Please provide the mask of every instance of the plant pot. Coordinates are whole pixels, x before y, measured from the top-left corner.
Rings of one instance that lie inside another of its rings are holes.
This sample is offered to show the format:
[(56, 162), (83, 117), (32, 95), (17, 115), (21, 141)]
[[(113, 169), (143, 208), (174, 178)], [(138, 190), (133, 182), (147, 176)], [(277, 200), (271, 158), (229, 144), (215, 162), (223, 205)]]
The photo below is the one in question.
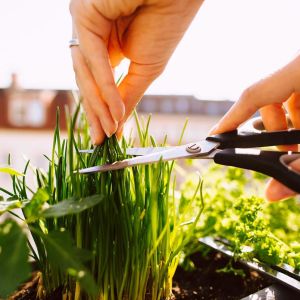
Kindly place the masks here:
[[(205, 238), (200, 240), (202, 244), (202, 251), (189, 256), (195, 268), (193, 271), (186, 271), (180, 267), (176, 271), (173, 282), (173, 293), (176, 299), (194, 300), (198, 299), (233, 300), (237, 299), (250, 300), (256, 299), (265, 300), (300, 299), (299, 279), (296, 274), (289, 271), (284, 272), (282, 268), (274, 266), (269, 267), (240, 260), (235, 261), (231, 253), (226, 246), (218, 250), (215, 248), (217, 244), (212, 243), (212, 238)], [(230, 273), (224, 270), (226, 270), (231, 269)]]
[(258, 272), (247, 267), (238, 262), (232, 262), (232, 267), (245, 275), (222, 271), (229, 263), (231, 259), (220, 252), (212, 250), (205, 256), (199, 253), (194, 254), (190, 257), (196, 268), (194, 271), (184, 271), (180, 266), (174, 276), (173, 291), (176, 299), (182, 299), (189, 300), (202, 299), (227, 300), (239, 299), (256, 292), (272, 284), (273, 281), (259, 274)]

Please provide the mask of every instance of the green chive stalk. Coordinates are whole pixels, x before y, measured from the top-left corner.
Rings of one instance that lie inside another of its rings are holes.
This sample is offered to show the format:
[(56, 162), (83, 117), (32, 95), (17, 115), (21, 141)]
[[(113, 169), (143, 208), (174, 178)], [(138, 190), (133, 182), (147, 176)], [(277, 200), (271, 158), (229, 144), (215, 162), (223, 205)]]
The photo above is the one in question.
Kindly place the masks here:
[[(68, 138), (62, 140), (58, 126), (59, 112), (57, 116), (57, 125), (54, 133), (53, 148), (47, 173), (38, 169), (34, 170), (37, 183), (37, 191), (32, 191), (29, 205), (24, 204), (28, 198), (25, 178), (21, 180), (13, 175), (13, 196), (23, 202), (24, 222), (28, 225), (37, 250), (28, 242), (41, 274), (38, 297), (44, 298), (59, 290), (65, 299), (137, 300), (148, 299), (170, 299), (172, 295), (172, 279), (180, 258), (181, 250), (191, 240), (195, 227), (195, 222), (199, 219), (202, 209), (197, 213), (196, 221), (184, 224), (190, 202), (176, 196), (172, 175), (174, 163), (160, 162), (152, 165), (140, 166), (111, 172), (86, 175), (78, 174), (79, 169), (113, 162), (127, 158), (125, 149), (133, 144), (123, 139), (120, 144), (114, 136), (105, 141), (103, 145), (94, 148), (91, 144), (85, 118), (81, 115), (79, 105), (73, 116), (68, 118)], [(156, 146), (154, 138), (149, 135), (150, 117), (143, 128), (135, 113), (140, 146)], [(92, 154), (79, 153), (79, 149), (94, 149)], [(201, 189), (201, 182), (196, 189), (195, 196)]]

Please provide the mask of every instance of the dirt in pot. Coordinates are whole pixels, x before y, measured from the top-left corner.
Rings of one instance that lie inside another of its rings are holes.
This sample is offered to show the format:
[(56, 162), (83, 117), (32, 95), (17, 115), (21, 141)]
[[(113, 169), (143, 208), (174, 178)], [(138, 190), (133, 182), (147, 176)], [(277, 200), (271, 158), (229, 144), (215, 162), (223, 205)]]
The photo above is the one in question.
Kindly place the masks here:
[[(196, 268), (194, 271), (184, 271), (180, 266), (176, 271), (173, 282), (173, 300), (195, 300), (199, 299), (208, 300), (231, 300), (240, 299), (272, 284), (272, 281), (262, 276), (258, 273), (246, 267), (239, 263), (232, 263), (232, 267), (238, 270), (242, 270), (245, 276), (236, 275), (232, 272), (219, 272), (229, 264), (229, 258), (218, 252), (212, 251), (205, 256), (202, 256), (198, 253), (190, 256)], [(36, 299), (37, 287), (39, 278), (36, 272), (31, 281), (22, 286), (19, 291), (9, 298), (11, 300), (29, 300)], [(62, 290), (57, 290), (46, 300), (61, 300)]]
[(232, 272), (219, 272), (227, 266), (230, 258), (218, 252), (212, 251), (205, 256), (202, 256), (198, 253), (191, 256), (191, 258), (196, 268), (194, 271), (186, 271), (179, 267), (175, 274), (173, 282), (173, 293), (176, 299), (195, 300), (199, 299), (212, 300), (231, 300), (240, 299), (272, 284), (272, 281), (262, 276), (257, 272), (248, 268), (241, 264), (233, 262), (232, 267), (240, 272), (244, 273), (244, 276), (236, 275)]
[[(8, 300), (37, 300), (41, 298), (39, 297), (38, 296), (38, 285), (40, 278), (40, 272), (33, 272), (31, 279), (20, 287), (19, 290), (9, 297)], [(62, 298), (63, 288), (61, 287), (52, 292), (49, 296), (43, 297), (44, 300), (61, 300)]]
[(36, 299), (37, 292), (37, 288), (40, 277), (39, 272), (35, 272), (32, 274), (32, 278), (30, 280), (20, 287), (20, 289), (11, 296), (10, 295), (9, 300), (29, 300)]

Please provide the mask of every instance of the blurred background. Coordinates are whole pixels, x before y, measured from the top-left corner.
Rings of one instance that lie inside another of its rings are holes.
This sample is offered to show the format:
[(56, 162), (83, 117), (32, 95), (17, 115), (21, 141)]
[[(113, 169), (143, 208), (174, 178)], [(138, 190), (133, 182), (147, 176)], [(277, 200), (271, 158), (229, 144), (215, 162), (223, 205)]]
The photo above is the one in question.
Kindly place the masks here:
[[(300, 48), (300, 17), (300, 0), (206, 0), (170, 61), (163, 75), (152, 84), (137, 109), (142, 115), (152, 113), (151, 132), (160, 141), (167, 133), (169, 144), (176, 144), (187, 117), (189, 121), (184, 142), (200, 139), (205, 136), (210, 128), (228, 109), (246, 87), (282, 66), (295, 56)], [(27, 158), (37, 167), (46, 167), (47, 162), (43, 154), (50, 155), (53, 129), (55, 125), (55, 112), (58, 105), (63, 111), (65, 106), (70, 107), (74, 104), (72, 91), (76, 89), (68, 45), (71, 34), (71, 20), (68, 7), (69, 0), (0, 0), (0, 166), (6, 164), (9, 152), (12, 157), (12, 165), (21, 171)], [(8, 178), (0, 174), (0, 186), (8, 186)], [(116, 73), (121, 74), (126, 66), (125, 62)], [(129, 122), (127, 130), (133, 125)], [(64, 117), (61, 122), (64, 129)]]

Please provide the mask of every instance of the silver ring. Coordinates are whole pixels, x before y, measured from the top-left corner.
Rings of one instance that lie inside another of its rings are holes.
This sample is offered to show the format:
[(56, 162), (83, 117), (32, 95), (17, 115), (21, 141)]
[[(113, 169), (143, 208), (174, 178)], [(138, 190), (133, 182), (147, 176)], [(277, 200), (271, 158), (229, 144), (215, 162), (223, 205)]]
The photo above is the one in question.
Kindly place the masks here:
[(79, 46), (79, 40), (76, 38), (72, 38), (69, 42), (69, 46), (70, 48), (74, 46)]

